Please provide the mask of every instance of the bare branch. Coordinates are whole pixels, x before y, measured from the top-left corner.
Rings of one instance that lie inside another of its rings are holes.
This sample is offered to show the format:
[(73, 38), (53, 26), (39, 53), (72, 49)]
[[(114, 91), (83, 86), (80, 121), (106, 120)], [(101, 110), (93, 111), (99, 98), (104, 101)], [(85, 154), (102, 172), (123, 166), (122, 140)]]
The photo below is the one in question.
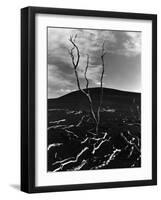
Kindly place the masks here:
[[(73, 63), (76, 78), (77, 82), (78, 89), (80, 90), (81, 88), (80, 89), (80, 84), (78, 76), (77, 70), (76, 70), (78, 66), (80, 57), (79, 50), (77, 46), (74, 41), (76, 39), (76, 35), (74, 38), (74, 40), (72, 36), (71, 35), (69, 41), (71, 42), (73, 46), (69, 52), (72, 60), (72, 65)], [(77, 58), (75, 63), (74, 52), (74, 51), (76, 48)]]
[(74, 48), (76, 50), (77, 58), (75, 63), (74, 61), (74, 67), (77, 68), (79, 63), (80, 55), (79, 50), (76, 44), (75, 43), (75, 42), (77, 35), (75, 35), (74, 39), (71, 35), (69, 41), (72, 43), (73, 47), (70, 52), (71, 52), (72, 57), (74, 58), (74, 52), (73, 54)]
[(87, 76), (87, 72), (89, 63), (89, 55), (87, 53), (87, 62), (84, 75), (86, 80), (86, 89), (88, 89), (89, 83)]
[[(103, 83), (104, 69), (104, 57), (106, 53), (104, 49), (104, 46), (105, 42), (103, 42), (102, 49), (101, 62), (102, 60), (102, 71), (101, 76), (100, 85), (102, 92), (101, 99), (103, 96), (103, 89), (102, 91)], [(101, 101), (101, 103), (102, 103), (102, 102)]]
[[(94, 111), (93, 106), (92, 100), (89, 94), (88, 95), (88, 91), (87, 93), (81, 88), (78, 75), (77, 68), (79, 64), (80, 55), (78, 46), (76, 45), (75, 41), (77, 37), (77, 35), (74, 36), (76, 37), (70, 36), (69, 40), (72, 44), (73, 46), (69, 52), (72, 60), (72, 62), (74, 69), (75, 74), (77, 82), (78, 89), (85, 95), (86, 95), (87, 98), (89, 103), (90, 111), (92, 115), (93, 119), (97, 125), (97, 119)], [(88, 88), (88, 80), (86, 76), (87, 71), (88, 67), (89, 60), (89, 56), (87, 56), (87, 63), (85, 71), (85, 75), (84, 73), (87, 83), (86, 88)], [(76, 62), (75, 59), (74, 54), (74, 50), (76, 50)]]

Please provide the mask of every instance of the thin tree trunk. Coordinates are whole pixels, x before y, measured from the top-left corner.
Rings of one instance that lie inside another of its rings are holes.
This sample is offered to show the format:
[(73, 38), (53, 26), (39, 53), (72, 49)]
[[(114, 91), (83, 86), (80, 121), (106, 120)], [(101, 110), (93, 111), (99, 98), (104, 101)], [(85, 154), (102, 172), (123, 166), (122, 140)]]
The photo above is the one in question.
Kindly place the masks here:
[[(72, 61), (73, 67), (74, 65), (74, 70), (77, 82), (77, 86), (80, 91), (87, 97), (89, 104), (90, 111), (92, 115), (93, 119), (97, 125), (97, 119), (94, 111), (93, 106), (92, 100), (89, 93), (87, 91), (87, 93), (81, 88), (78, 75), (77, 69), (79, 62), (80, 56), (79, 49), (75, 43), (75, 40), (77, 36), (73, 37), (75, 38), (73, 39), (72, 35), (69, 40), (73, 45), (73, 48), (69, 51)], [(89, 60), (89, 56), (87, 54), (87, 63), (85, 72), (84, 76), (85, 74), (86, 83), (87, 81), (86, 88), (87, 90), (88, 88), (89, 83), (86, 75), (88, 67)], [(76, 62), (74, 58), (74, 54), (73, 52), (75, 48), (76, 50), (77, 55)]]
[(97, 119), (95, 115), (95, 112), (94, 112), (92, 100), (89, 94), (84, 91), (80, 86), (78, 75), (77, 71), (75, 69), (75, 74), (76, 76), (78, 89), (87, 97), (89, 104), (90, 111), (92, 115), (93, 119), (97, 125)]
[(84, 74), (86, 81), (86, 89), (88, 89), (89, 83), (87, 76), (87, 72), (89, 63), (89, 55), (87, 55), (87, 63)]

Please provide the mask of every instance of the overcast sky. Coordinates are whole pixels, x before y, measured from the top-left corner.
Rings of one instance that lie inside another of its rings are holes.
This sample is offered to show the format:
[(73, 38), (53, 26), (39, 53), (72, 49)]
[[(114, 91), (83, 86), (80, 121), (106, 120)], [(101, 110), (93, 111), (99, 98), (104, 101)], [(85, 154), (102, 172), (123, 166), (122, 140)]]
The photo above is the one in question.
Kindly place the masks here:
[(85, 82), (83, 74), (86, 65), (87, 57), (87, 53), (89, 56), (89, 66), (87, 74), (89, 81), (89, 87), (98, 87), (100, 83), (101, 67), (101, 50), (103, 42), (105, 42), (105, 47), (106, 55), (104, 56), (105, 68), (105, 72), (103, 82), (103, 87), (112, 88), (122, 90), (140, 92), (141, 90), (141, 32), (129, 32), (121, 31), (101, 30), (77, 29), (56, 28), (52, 27), (48, 29), (48, 98), (54, 98), (59, 97), (77, 89), (76, 81), (73, 68), (72, 62), (68, 50), (72, 48), (72, 46), (69, 40), (70, 36), (75, 36), (77, 33), (76, 43), (79, 48), (80, 52), (80, 60), (78, 68), (78, 72), (82, 88), (86, 87), (85, 86)]

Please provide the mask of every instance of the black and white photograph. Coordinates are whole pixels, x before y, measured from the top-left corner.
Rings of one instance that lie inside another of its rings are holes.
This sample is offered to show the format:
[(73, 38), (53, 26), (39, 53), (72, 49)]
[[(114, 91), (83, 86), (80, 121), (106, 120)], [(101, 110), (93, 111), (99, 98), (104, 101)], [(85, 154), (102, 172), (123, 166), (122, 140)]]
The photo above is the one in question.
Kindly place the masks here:
[(52, 172), (88, 170), (92, 170), (130, 168), (140, 168), (142, 159), (141, 138), (141, 81), (141, 53), (142, 35), (141, 31), (114, 30), (60, 27), (47, 27), (47, 132), (47, 172)]
[(157, 179), (157, 16), (153, 14), (117, 12), (106, 11), (67, 9), (36, 7), (26, 7), (21, 10), (21, 58), (21, 113), (22, 117), (21, 124), (21, 190), (30, 193), (97, 189), (123, 187), (157, 185)]

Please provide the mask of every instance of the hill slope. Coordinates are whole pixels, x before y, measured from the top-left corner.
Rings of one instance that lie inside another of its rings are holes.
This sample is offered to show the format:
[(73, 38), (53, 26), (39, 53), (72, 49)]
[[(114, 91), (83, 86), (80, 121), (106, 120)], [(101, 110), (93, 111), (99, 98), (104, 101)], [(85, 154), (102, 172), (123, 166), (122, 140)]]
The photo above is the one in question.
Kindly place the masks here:
[[(139, 93), (128, 92), (117, 90), (105, 88), (103, 88), (103, 102), (102, 107), (106, 108), (109, 107), (115, 108), (118, 109), (125, 109), (125, 107), (128, 107), (134, 105), (134, 104), (139, 105), (140, 105), (141, 99), (141, 94)], [(63, 109), (82, 110), (89, 110), (89, 106), (87, 98), (81, 91), (75, 91), (68, 94), (58, 98), (52, 99), (48, 99), (48, 109)], [(95, 110), (99, 104), (100, 94), (101, 91), (100, 88), (89, 88), (89, 92), (91, 96)], [(86, 88), (85, 91), (87, 91)]]

